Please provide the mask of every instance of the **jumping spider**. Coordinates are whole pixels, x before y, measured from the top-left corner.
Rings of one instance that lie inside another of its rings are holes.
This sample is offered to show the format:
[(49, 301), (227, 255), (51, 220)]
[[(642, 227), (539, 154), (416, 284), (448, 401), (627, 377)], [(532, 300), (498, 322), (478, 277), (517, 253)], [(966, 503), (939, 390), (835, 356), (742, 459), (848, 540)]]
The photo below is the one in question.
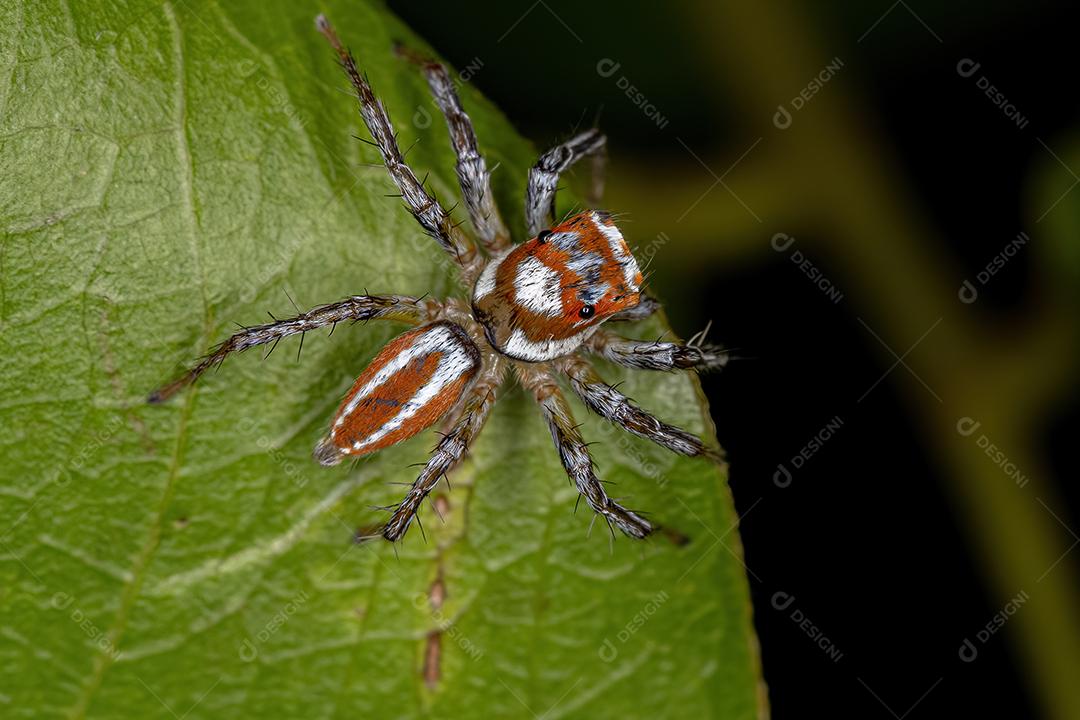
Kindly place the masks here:
[(346, 394), (325, 437), (315, 446), (314, 459), (326, 466), (374, 452), (412, 436), (445, 417), (443, 435), (426, 465), (381, 532), (391, 542), (403, 537), (425, 497), (466, 452), (484, 425), (509, 368), (540, 405), (569, 478), (596, 513), (631, 537), (643, 538), (655, 529), (646, 519), (613, 501), (594, 472), (592, 460), (555, 376), (565, 375), (575, 393), (594, 412), (626, 430), (683, 455), (720, 457), (696, 436), (654, 418), (600, 378), (583, 353), (593, 353), (619, 365), (648, 370), (705, 369), (722, 367), (728, 358), (718, 347), (696, 343), (636, 342), (599, 328), (604, 321), (644, 319), (659, 306), (641, 293), (642, 274), (620, 231), (607, 213), (587, 210), (549, 228), (559, 174), (583, 156), (601, 160), (606, 138), (593, 128), (544, 153), (529, 172), (526, 200), (527, 241), (514, 246), (493, 200), (485, 161), (478, 152), (475, 133), (443, 65), (429, 61), (419, 62), (449, 129), (457, 160), (456, 171), (471, 223), (488, 257), (479, 254), (475, 243), (451, 221), (449, 213), (430, 195), (404, 160), (385, 109), (326, 19), (320, 15), (315, 23), (335, 51), (355, 91), (361, 115), (406, 206), (422, 227), (455, 261), (472, 298), (437, 300), (394, 295), (358, 295), (283, 320), (246, 328), (224, 341), (187, 373), (150, 395), (150, 402), (163, 402), (230, 354), (344, 321), (389, 319), (417, 326), (385, 346)]

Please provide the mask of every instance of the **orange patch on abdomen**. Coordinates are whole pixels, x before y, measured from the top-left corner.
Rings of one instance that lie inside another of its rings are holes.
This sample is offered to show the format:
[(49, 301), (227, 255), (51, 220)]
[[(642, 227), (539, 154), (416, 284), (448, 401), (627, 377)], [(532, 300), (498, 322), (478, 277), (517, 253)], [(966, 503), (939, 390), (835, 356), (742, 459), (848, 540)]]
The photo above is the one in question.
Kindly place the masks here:
[(386, 346), (358, 378), (342, 402), (334, 418), (329, 439), (342, 455), (360, 457), (409, 438), (433, 424), (452, 407), (477, 372), (480, 353), (462, 329), (449, 323), (435, 323), (403, 334)]

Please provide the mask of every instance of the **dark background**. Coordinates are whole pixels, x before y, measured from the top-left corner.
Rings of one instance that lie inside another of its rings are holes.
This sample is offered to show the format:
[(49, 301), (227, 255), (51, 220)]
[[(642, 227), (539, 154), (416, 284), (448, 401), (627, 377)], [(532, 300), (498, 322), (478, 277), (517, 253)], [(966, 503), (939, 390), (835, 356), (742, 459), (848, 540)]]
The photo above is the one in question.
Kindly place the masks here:
[[(664, 301), (673, 326), (685, 338), (712, 320), (711, 337), (746, 358), (703, 380), (721, 443), (728, 453), (762, 656), (773, 714), (781, 719), (819, 711), (862, 717), (934, 717), (956, 709), (967, 715), (1052, 716), (1018, 644), (1019, 627), (1005, 628), (980, 646), (976, 662), (961, 662), (957, 651), (1016, 594), (994, 586), (985, 569), (993, 566), (964, 517), (957, 486), (914, 407), (924, 391), (900, 365), (867, 393), (896, 360), (874, 337), (875, 333), (900, 355), (917, 339), (881, 328), (856, 287), (834, 304), (784, 255), (767, 249), (774, 232), (790, 232), (815, 265), (841, 289), (851, 288), (852, 270), (829, 249), (833, 228), (798, 210), (736, 230), (683, 225), (677, 214), (705, 192), (693, 213), (738, 216), (737, 199), (713, 182), (692, 155), (717, 160), (718, 175), (758, 137), (764, 138), (745, 162), (766, 156), (779, 131), (770, 123), (777, 104), (791, 100), (800, 88), (755, 106), (753, 80), (718, 70), (708, 47), (756, 28), (752, 17), (737, 28), (723, 24), (704, 5), (522, 0), (502, 3), (389, 3), (398, 14), (459, 69), (480, 57), (484, 66), (471, 80), (541, 149), (599, 118), (610, 143), (608, 209), (631, 215), (627, 233), (641, 245), (658, 229), (671, 239), (651, 263), (653, 292)], [(875, 150), (888, 159), (893, 184), (937, 232), (932, 242), (958, 287), (1022, 229), (1038, 244), (1050, 230), (1034, 219), (1069, 187), (1068, 179), (1039, 184), (1056, 156), (1065, 154), (1077, 122), (1075, 11), (1049, 3), (859, 3), (768, 4), (762, 18), (781, 11), (821, 50), (822, 63), (805, 69), (808, 82), (831, 57), (842, 57), (843, 69), (794, 117), (797, 124), (839, 103), (868, 130)], [(1079, 408), (1075, 371), (1040, 415), (1013, 420), (1044, 468), (1031, 487), (1069, 528), (1079, 520), (1074, 446)], [(1044, 300), (1043, 280), (1026, 247), (981, 291), (977, 308), (952, 307), (983, 333), (1024, 341), (1021, 329), (1032, 306)], [(772, 482), (779, 463), (787, 463), (834, 416), (844, 423), (784, 488)], [(985, 73), (1030, 122), (1019, 130), (974, 84)], [(625, 74), (668, 121), (660, 129), (615, 84)], [(797, 608), (842, 655), (834, 661), (790, 617)], [(787, 166), (782, 159), (761, 166), (783, 195), (788, 173), (814, 173), (817, 168)], [(684, 202), (651, 209), (650, 194), (667, 197), (671, 187), (688, 189)], [(933, 333), (907, 361), (936, 362)], [(965, 56), (982, 63), (976, 77), (959, 77), (956, 62)], [(620, 71), (606, 79), (595, 70), (599, 58), (617, 59)], [(716, 249), (736, 233), (759, 251)], [(1075, 575), (1080, 551), (1052, 571)], [(772, 606), (777, 591), (796, 598), (785, 611)], [(1076, 216), (1069, 195), (1051, 213)], [(1038, 585), (1025, 589), (1037, 614)], [(991, 465), (989, 482), (1010, 482)], [(787, 47), (766, 48), (783, 62)], [(883, 239), (865, 237), (869, 253)], [(1033, 558), (1033, 576), (1047, 564)], [(1063, 553), (1072, 540), (1062, 529)], [(1076, 678), (1079, 667), (1059, 669)]]

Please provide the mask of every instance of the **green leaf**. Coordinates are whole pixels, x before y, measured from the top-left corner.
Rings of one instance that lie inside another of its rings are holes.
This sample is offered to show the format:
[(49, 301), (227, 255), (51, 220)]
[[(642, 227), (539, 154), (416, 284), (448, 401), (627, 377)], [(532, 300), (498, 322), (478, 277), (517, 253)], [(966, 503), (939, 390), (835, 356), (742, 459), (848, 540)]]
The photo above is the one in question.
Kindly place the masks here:
[[(375, 714), (408, 717), (656, 716), (750, 718), (765, 711), (732, 503), (722, 473), (706, 461), (681, 458), (612, 428), (575, 406), (604, 478), (659, 522), (690, 539), (610, 540), (602, 524), (588, 536), (591, 513), (579, 510), (538, 411), (516, 386), (507, 388), (469, 460), (453, 474), (445, 526), (425, 509), (426, 544), (415, 527), (401, 546), (353, 543), (353, 532), (384, 518), (370, 507), (394, 503), (433, 443), (429, 432), (352, 467), (320, 468), (309, 456), (344, 390), (380, 347), (403, 328), (377, 322), (308, 337), (299, 363), (293, 341), (264, 361), (257, 351), (238, 356), (165, 407), (143, 405), (145, 395), (242, 323), (293, 312), (287, 293), (304, 307), (360, 292), (460, 293), (437, 247), (401, 208), (374, 149), (351, 138), (362, 127), (339, 70), (312, 23), (324, 9), (356, 53), (399, 128), (409, 159), (448, 203), (458, 196), (445, 128), (418, 73), (391, 53), (394, 40), (426, 46), (382, 8), (338, 1), (315, 9), (280, 0), (217, 3), (15, 2), (0, 7), (0, 223), (2, 243), (0, 454), (0, 715), (7, 717), (354, 717)], [(520, 230), (525, 172), (536, 152), (472, 86), (461, 91), (495, 176), (495, 191), (506, 218)], [(631, 395), (665, 419), (713, 435), (697, 381), (684, 374), (629, 374), (605, 368)], [(432, 632), (440, 637), (438, 679), (422, 676)], [(659, 319), (628, 330), (650, 338), (667, 329)], [(439, 579), (446, 603), (433, 615), (427, 596)]]

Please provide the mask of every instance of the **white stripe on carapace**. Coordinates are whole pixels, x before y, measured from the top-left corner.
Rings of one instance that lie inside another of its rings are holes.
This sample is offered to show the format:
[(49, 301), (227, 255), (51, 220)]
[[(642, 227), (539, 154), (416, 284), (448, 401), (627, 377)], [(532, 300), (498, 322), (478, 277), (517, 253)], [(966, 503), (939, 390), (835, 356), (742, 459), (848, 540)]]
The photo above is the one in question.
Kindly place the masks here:
[(631, 253), (620, 231), (613, 225), (605, 224), (595, 212), (590, 214), (590, 218), (596, 227), (607, 239), (617, 262), (622, 266), (625, 281), (630, 291), (637, 292), (639, 288), (634, 281), (639, 271), (636, 260)]
[(361, 388), (354, 394), (339, 416), (331, 430), (331, 439), (335, 438), (336, 430), (356, 408), (359, 402), (370, 395), (372, 391), (384, 384), (411, 361), (419, 356), (425, 355), (436, 350), (444, 349), (444, 346), (458, 348), (461, 344), (448, 328), (440, 325), (419, 337), (407, 348), (387, 363)]
[(357, 451), (380, 440), (391, 432), (397, 429), (448, 386), (474, 367), (475, 359), (459, 342), (455, 342), (452, 346), (441, 348), (444, 354), (430, 379), (418, 389), (415, 395), (402, 405), (397, 415), (392, 418), (362, 441), (355, 441), (352, 446), (352, 452)]
[(496, 284), (496, 277), (498, 269), (505, 257), (515, 248), (511, 247), (491, 257), (488, 263), (480, 275), (474, 287), (473, 296), (473, 300), (477, 301), (494, 291)]
[(551, 317), (559, 317), (563, 314), (561, 279), (560, 274), (534, 257), (526, 257), (517, 265), (514, 283), (516, 303), (534, 313)]
[(568, 354), (582, 344), (599, 326), (594, 326), (580, 333), (564, 339), (550, 339), (542, 341), (530, 341), (521, 328), (515, 329), (501, 351), (510, 357), (531, 362), (545, 361)]

